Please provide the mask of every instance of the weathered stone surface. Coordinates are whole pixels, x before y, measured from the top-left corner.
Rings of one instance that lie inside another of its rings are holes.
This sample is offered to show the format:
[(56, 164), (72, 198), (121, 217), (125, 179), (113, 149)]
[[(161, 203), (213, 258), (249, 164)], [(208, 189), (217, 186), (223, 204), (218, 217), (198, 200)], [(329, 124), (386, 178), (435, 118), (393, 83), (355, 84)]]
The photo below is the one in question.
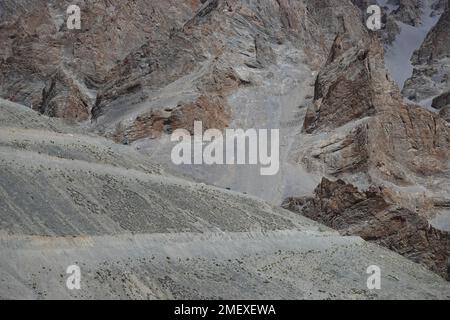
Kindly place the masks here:
[[(58, 105), (49, 100), (41, 110), (48, 115), (64, 116), (69, 113), (74, 120), (81, 119), (83, 126), (96, 133), (140, 148), (154, 158), (159, 156), (161, 165), (170, 165), (169, 126), (161, 131), (161, 117), (166, 117), (166, 110), (175, 110), (181, 105), (188, 105), (203, 96), (223, 97), (224, 102), (217, 105), (229, 106), (231, 111), (229, 126), (243, 128), (279, 128), (289, 121), (298, 122), (297, 126), (301, 125), (303, 114), (292, 120), (291, 112), (298, 111), (298, 106), (305, 105), (303, 97), (313, 94), (309, 85), (314, 72), (326, 61), (331, 46), (337, 34), (345, 30), (355, 42), (365, 37), (366, 33), (359, 10), (348, 1), (333, 0), (255, 1), (186, 1), (153, 2), (141, 1), (128, 5), (113, 5), (108, 3), (82, 4), (82, 31), (70, 31), (65, 28), (67, 2), (54, 0), (57, 6), (49, 6), (62, 29), (57, 32), (52, 28), (40, 29), (41, 37), (29, 39), (29, 46), (55, 47), (56, 64), (52, 67), (62, 69), (78, 85), (72, 96), (83, 98), (83, 102), (68, 104), (62, 95), (66, 84), (57, 84), (59, 90)], [(259, 177), (239, 170), (221, 170), (220, 174), (205, 175), (206, 169), (201, 172), (187, 172), (197, 178), (199, 174), (204, 181), (256, 195), (262, 195), (260, 187), (264, 182), (248, 183)], [(38, 80), (32, 83), (9, 80), (0, 83), (0, 91), (3, 97), (10, 97), (4, 91), (13, 91), (20, 85), (31, 87), (26, 94), (36, 91), (36, 102), (33, 107), (41, 105), (43, 87), (49, 88), (54, 70), (33, 60), (37, 57), (31, 54), (25, 64), (38, 64), (43, 67)], [(28, 24), (40, 10), (44, 15), (49, 9), (42, 3), (32, 3), (33, 12), (16, 10), (23, 2), (10, 0), (5, 3), (7, 7), (4, 28), (14, 36), (15, 29), (11, 25), (18, 11), (22, 14), (23, 24)], [(292, 180), (291, 171), (298, 171), (289, 163), (274, 183), (278, 186), (264, 192), (264, 198), (279, 204), (290, 188), (283, 180)], [(295, 132), (286, 128), (283, 133), (283, 159), (288, 158), (290, 151), (290, 133)], [(312, 190), (316, 182), (309, 178), (308, 189)], [(68, 39), (61, 51), (61, 38)], [(190, 127), (186, 123), (189, 119), (176, 119)], [(72, 112), (64, 112), (67, 104)], [(90, 122), (85, 121), (87, 109)], [(32, 79), (29, 71), (24, 78)], [(306, 189), (301, 184), (295, 189)], [(5, 74), (12, 75), (7, 67)], [(124, 138), (128, 130), (130, 138)], [(189, 116), (190, 112), (178, 114)], [(31, 104), (21, 98), (26, 105)], [(164, 150), (158, 147), (167, 145)]]
[(432, 103), (432, 107), (437, 109), (441, 109), (445, 107), (450, 105), (450, 91), (448, 91), (433, 99)]
[(165, 133), (170, 133), (178, 129), (184, 129), (188, 131), (193, 135), (194, 133), (194, 121), (201, 121), (203, 130), (214, 129), (222, 130), (228, 126), (230, 119), (230, 111), (223, 97), (202, 95), (194, 101), (190, 103), (180, 104), (173, 109), (169, 108), (162, 110), (156, 110), (137, 116), (133, 121), (125, 123), (119, 123), (113, 135), (115, 141), (121, 143), (128, 144), (138, 140), (146, 138), (155, 139), (160, 137)]
[(389, 191), (379, 187), (373, 187), (364, 192), (355, 187), (340, 180), (334, 182), (324, 178), (315, 191), (315, 197), (310, 199), (287, 199), (283, 206), (322, 223), (347, 235), (357, 235), (368, 241), (374, 242), (401, 254), (416, 262), (422, 263), (448, 280), (450, 279), (450, 232), (438, 230), (431, 226), (426, 218), (422, 217), (416, 212), (398, 206), (389, 199), (390, 195)]
[[(365, 189), (375, 186), (383, 189), (383, 196), (372, 197), (370, 191), (363, 193), (353, 186), (342, 181), (334, 184), (325, 179), (316, 190), (316, 197), (321, 200), (289, 199), (287, 204), (308, 216), (335, 228), (358, 233), (366, 239), (375, 239), (380, 243), (424, 264), (448, 279), (448, 233), (429, 226), (428, 219), (440, 210), (436, 204), (436, 198), (449, 199), (448, 187), (450, 164), (450, 133), (448, 124), (437, 114), (411, 104), (405, 104), (397, 87), (390, 79), (383, 66), (383, 51), (377, 39), (361, 44), (357, 47), (345, 46), (345, 34), (336, 39), (327, 62), (319, 73), (316, 80), (314, 103), (309, 106), (305, 117), (304, 132), (312, 136), (300, 145), (306, 149), (298, 152), (300, 161), (313, 171), (320, 172), (328, 177), (341, 178)], [(371, 206), (360, 208), (356, 204), (372, 202)], [(391, 219), (407, 222), (400, 225), (392, 223)], [(310, 203), (309, 209), (300, 209)], [(330, 192), (320, 192), (330, 187)]]
[(449, 48), (450, 36), (448, 32), (450, 28), (450, 10), (446, 10), (441, 16), (437, 24), (435, 25), (427, 36), (422, 45), (414, 54), (412, 58), (412, 62), (416, 64), (422, 64), (433, 60), (434, 59), (440, 59), (446, 57), (448, 57), (450, 49)]
[(425, 40), (419, 49), (415, 51), (412, 60), (414, 67), (413, 73), (410, 79), (405, 82), (405, 86), (403, 90), (403, 94), (410, 99), (415, 101), (419, 101), (432, 98), (450, 90), (450, 81), (449, 77), (450, 71), (450, 9), (447, 9), (441, 16), (437, 24), (431, 30), (428, 34)]
[(421, 21), (421, 10), (422, 10), (420, 2), (416, 0), (398, 0), (398, 8), (392, 13), (395, 15), (396, 19), (402, 22), (413, 26), (417, 26)]
[(127, 144), (131, 143), (140, 139), (149, 138), (154, 139), (160, 137), (164, 130), (165, 123), (166, 123), (169, 116), (169, 112), (154, 111), (156, 112), (151, 112), (137, 116), (130, 124), (126, 125), (122, 123), (118, 123), (116, 130), (113, 135), (113, 140), (119, 143)]
[(224, 99), (219, 96), (200, 96), (196, 101), (178, 106), (172, 111), (167, 123), (170, 132), (171, 132), (177, 129), (186, 129), (192, 134), (194, 134), (194, 121), (201, 121), (202, 123), (203, 130), (214, 129), (222, 130), (227, 127), (230, 120), (230, 112)]
[(371, 86), (371, 54), (377, 54), (369, 49), (366, 49), (364, 45), (353, 47), (351, 43), (345, 41), (346, 37), (338, 35), (335, 40), (326, 65), (320, 72), (316, 80), (315, 88), (314, 105), (308, 108), (304, 124), (304, 129), (308, 134), (322, 128), (334, 129), (354, 120), (369, 116), (374, 114), (376, 110), (373, 104), (373, 89)]
[[(1, 218), (0, 275), (12, 286), (0, 288), (0, 296), (87, 298), (244, 298), (448, 298), (448, 284), (431, 272), (393, 253), (353, 237), (341, 237), (333, 231), (290, 212), (272, 207), (288, 195), (309, 195), (323, 176), (343, 179), (356, 187), (343, 187), (338, 199), (346, 206), (336, 205), (332, 193), (320, 194), (324, 203), (345, 212), (360, 212), (356, 231), (385, 245), (396, 243), (395, 250), (444, 274), (443, 231), (426, 227), (426, 221), (438, 211), (446, 212), (450, 197), (449, 128), (443, 108), (440, 115), (403, 103), (403, 97), (384, 69), (382, 40), (393, 39), (398, 32), (398, 19), (417, 25), (419, 14), (414, 1), (404, 1), (395, 14), (384, 15), (385, 31), (375, 34), (364, 27), (364, 15), (348, 0), (277, 0), (243, 1), (236, 0), (97, 2), (82, 2), (82, 31), (67, 31), (65, 25), (67, 1), (36, 2), (25, 0), (0, 2), (0, 42), (0, 96), (23, 103), (44, 115), (1, 101), (6, 106), (0, 114), (0, 174)], [(280, 128), (281, 169), (279, 175), (262, 178), (254, 168), (232, 166), (216, 168), (201, 166), (171, 166), (169, 134), (180, 127), (192, 133), (194, 120), (202, 120), (204, 128)], [(85, 263), (90, 286), (78, 296), (70, 296), (52, 274), (35, 269), (35, 265), (64, 269), (68, 260)], [(382, 280), (385, 291), (374, 294), (366, 291), (366, 267), (371, 264), (374, 251), (383, 270), (390, 270)], [(173, 177), (155, 162), (177, 174), (271, 200), (271, 205), (248, 196)], [(365, 229), (363, 215), (376, 222), (378, 227)], [(360, 200), (374, 206), (372, 213), (359, 207)], [(63, 123), (47, 116), (81, 123), (78, 127)], [(437, 28), (435, 39), (446, 39), (441, 28)], [(401, 2), (391, 0), (385, 7), (390, 10)], [(369, 1), (354, 1), (363, 11)], [(372, 186), (383, 194), (362, 192)], [(94, 132), (109, 138), (127, 147), (97, 136)], [(439, 56), (439, 64), (446, 66), (445, 57)], [(78, 241), (93, 244), (85, 249)], [(24, 267), (11, 272), (16, 264)], [(149, 252), (160, 252), (152, 259)], [(114, 279), (105, 279), (110, 272)]]
[[(46, 6), (38, 3), (22, 7), (9, 2), (4, 3), (3, 43), (8, 43), (1, 53), (3, 66), (1, 96), (30, 106), (49, 115), (80, 121), (111, 113), (123, 112), (124, 104), (128, 109), (156, 96), (155, 92), (186, 75), (197, 73), (197, 78), (204, 79), (206, 86), (197, 88), (202, 94), (233, 90), (240, 82), (233, 67), (244, 65), (264, 67), (277, 61), (272, 47), (274, 43), (288, 41), (304, 43), (309, 57), (314, 64), (320, 64), (320, 59), (327, 53), (336, 28), (346, 28), (354, 35), (361, 35), (362, 26), (353, 21), (360, 19), (356, 10), (350, 4), (336, 1), (284, 1), (266, 0), (258, 6), (253, 3), (242, 3), (238, 1), (184, 1), (154, 2), (138, 1), (132, 5), (99, 3), (82, 5), (83, 26), (81, 31), (67, 31), (64, 21), (68, 1), (54, 0)], [(242, 37), (252, 45), (248, 48), (234, 39)], [(30, 37), (31, 31), (35, 25), (40, 25), (38, 33)], [(56, 86), (58, 94), (48, 95), (48, 89)], [(210, 84), (210, 79), (223, 79), (215, 86)], [(16, 29), (20, 13), (24, 22)], [(201, 63), (212, 66), (200, 71)], [(109, 125), (112, 131), (120, 120)], [(20, 84), (14, 80), (22, 76)], [(222, 69), (223, 62), (230, 66)], [(41, 48), (45, 53), (38, 52), (36, 48)], [(220, 87), (221, 82), (226, 82), (224, 88)], [(243, 20), (246, 25), (242, 34)], [(249, 58), (241, 56), (244, 51)], [(20, 90), (29, 86), (27, 92)], [(314, 33), (309, 29), (314, 25)]]
[[(252, 197), (174, 177), (150, 163), (147, 158), (129, 147), (116, 144), (105, 138), (78, 133), (71, 126), (39, 114), (25, 107), (0, 99), (0, 280), (0, 297), (7, 299), (238, 299), (338, 299), (448, 299), (450, 285), (424, 268), (380, 247), (367, 243), (358, 237), (345, 237), (320, 224)], [(375, 261), (383, 270), (383, 289), (373, 293), (367, 289), (367, 266), (374, 263), (373, 256), (381, 257)], [(68, 290), (66, 286), (66, 268), (75, 263), (81, 268), (82, 276), (81, 290)], [(27, 129), (20, 127), (24, 119), (30, 125)]]
[[(2, 1), (2, 23), (0, 27), (0, 40), (3, 45), (0, 49), (0, 84), (0, 96), (24, 104), (47, 114), (79, 121), (86, 119), (95, 103), (96, 92), (108, 79), (110, 75), (121, 61), (125, 61), (131, 52), (139, 49), (145, 42), (158, 44), (164, 39), (168, 39), (171, 31), (192, 16), (201, 1), (137, 1), (130, 3), (86, 2), (80, 4), (82, 15), (82, 30), (66, 30), (66, 10), (72, 2), (61, 0), (53, 0), (48, 2)], [(54, 82), (57, 93), (49, 96), (42, 93), (45, 87), (50, 88)], [(129, 58), (130, 63), (137, 62)]]
[[(383, 50), (375, 37), (370, 43), (345, 50), (329, 61), (319, 73), (316, 82), (314, 103), (309, 107), (305, 118), (304, 127), (305, 132), (318, 134), (340, 128), (342, 134), (338, 139), (330, 137), (331, 142), (323, 141), (315, 144), (321, 149), (313, 148), (303, 153), (306, 157), (324, 162), (326, 173), (339, 177), (363, 173), (367, 182), (380, 178), (400, 186), (422, 184), (419, 180), (430, 175), (447, 175), (450, 164), (449, 127), (435, 114), (413, 105), (405, 105), (398, 89), (389, 78), (383, 66)], [(334, 47), (342, 48), (337, 40)], [(337, 51), (333, 49), (330, 56), (334, 56)]]
[(450, 106), (446, 105), (448, 106), (443, 107), (440, 111), (439, 115), (446, 121), (450, 123)]

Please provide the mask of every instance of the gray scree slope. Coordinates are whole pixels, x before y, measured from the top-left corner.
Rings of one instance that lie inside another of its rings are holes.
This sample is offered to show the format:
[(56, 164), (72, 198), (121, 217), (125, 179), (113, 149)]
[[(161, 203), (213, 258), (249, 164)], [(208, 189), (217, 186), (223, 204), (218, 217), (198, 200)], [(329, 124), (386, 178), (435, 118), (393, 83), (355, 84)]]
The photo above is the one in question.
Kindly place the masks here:
[[(272, 206), (255, 198), (184, 180), (167, 174), (132, 149), (72, 128), (13, 103), (0, 99), (0, 298), (60, 299), (123, 298), (143, 299), (204, 298), (281, 298), (292, 299), (311, 298), (388, 299), (401, 298), (450, 299), (450, 285), (438, 276), (394, 253), (363, 241), (357, 237), (343, 237), (336, 232), (298, 215)], [(82, 273), (82, 289), (71, 291), (66, 288), (66, 267), (72, 264), (80, 265)], [(374, 263), (382, 269), (382, 290), (368, 291), (366, 268)]]

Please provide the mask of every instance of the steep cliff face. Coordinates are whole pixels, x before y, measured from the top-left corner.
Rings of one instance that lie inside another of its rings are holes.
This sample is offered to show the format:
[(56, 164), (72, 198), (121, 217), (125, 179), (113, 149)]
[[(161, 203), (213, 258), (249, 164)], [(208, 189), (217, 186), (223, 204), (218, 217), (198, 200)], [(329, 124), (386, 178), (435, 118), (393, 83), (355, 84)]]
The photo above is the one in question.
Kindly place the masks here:
[(82, 30), (68, 31), (65, 24), (67, 1), (51, 1), (46, 4), (6, 1), (3, 5), (2, 43), (8, 44), (2, 48), (2, 81), (1, 96), (28, 105), (43, 113), (72, 120), (81, 121), (107, 114), (125, 113), (124, 104), (128, 108), (154, 98), (160, 90), (184, 76), (191, 75), (190, 86), (191, 96), (211, 92), (225, 94), (226, 87), (235, 88), (244, 81), (234, 72), (239, 65), (260, 68), (276, 62), (273, 48), (287, 40), (295, 47), (302, 47), (308, 50), (307, 55), (313, 64), (320, 65), (336, 30), (344, 27), (356, 35), (362, 33), (360, 24), (355, 23), (358, 14), (350, 4), (340, 4), (336, 1), (282, 1), (266, 0), (260, 3), (233, 1), (215, 1), (207, 0), (203, 4), (198, 1), (138, 1), (131, 4), (113, 4), (102, 2), (81, 4)]
[[(341, 178), (365, 189), (381, 187), (389, 196), (389, 204), (381, 197), (360, 193), (358, 189), (341, 181), (334, 184), (324, 179), (315, 192), (316, 198), (298, 212), (340, 230), (372, 240), (426, 265), (443, 276), (449, 278), (447, 271), (449, 255), (448, 232), (437, 230), (430, 226), (427, 219), (447, 209), (439, 206), (440, 199), (449, 199), (448, 187), (450, 164), (450, 127), (439, 115), (412, 104), (405, 104), (398, 88), (390, 78), (384, 66), (382, 45), (375, 36), (355, 47), (344, 48), (345, 34), (336, 38), (329, 57), (316, 79), (314, 100), (306, 112), (303, 130), (309, 137), (299, 136), (303, 142), (298, 146), (306, 148), (298, 152), (298, 160), (311, 169), (325, 173), (328, 177)], [(404, 221), (404, 225), (390, 224), (394, 220)], [(292, 207), (292, 198), (286, 204)], [(359, 202), (370, 205), (359, 206)], [(330, 191), (323, 192), (330, 186)]]
[[(289, 63), (294, 67), (300, 63), (308, 62), (314, 69), (324, 61), (336, 31), (347, 28), (355, 39), (363, 37), (364, 31), (361, 25), (354, 22), (359, 20), (358, 12), (349, 4), (338, 4), (331, 1), (297, 1), (291, 2), (266, 0), (259, 3), (235, 1), (206, 1), (198, 11), (167, 39), (159, 44), (148, 42), (138, 51), (134, 51), (114, 69), (106, 85), (100, 89), (92, 114), (96, 122), (94, 130), (100, 129), (100, 133), (107, 133), (113, 127), (145, 109), (172, 109), (181, 104), (193, 103), (200, 97), (217, 97), (226, 99), (241, 89), (260, 85), (253, 75), (279, 71), (281, 64)], [(300, 57), (287, 57), (291, 50), (302, 50), (304, 56), (300, 62), (286, 60)], [(208, 104), (215, 105), (217, 100), (211, 99)], [(129, 106), (124, 111), (123, 104)], [(219, 103), (218, 108), (226, 104)], [(224, 111), (229, 112), (232, 107)]]
[[(316, 151), (302, 152), (308, 157), (325, 162), (326, 171), (337, 176), (364, 172), (370, 181), (378, 177), (395, 184), (404, 186), (416, 184), (427, 176), (447, 174), (449, 166), (449, 127), (438, 115), (415, 106), (404, 104), (403, 99), (395, 84), (391, 81), (383, 65), (383, 50), (377, 39), (373, 38), (369, 43), (349, 49), (327, 63), (319, 73), (316, 81), (314, 103), (310, 105), (306, 114), (304, 125), (304, 132), (312, 134), (329, 133), (330, 139), (337, 139), (330, 134), (339, 127), (343, 137), (337, 141), (330, 141), (330, 146), (323, 147), (324, 141), (316, 142), (317, 147), (322, 147), (322, 153), (316, 155)], [(338, 38), (334, 47), (342, 47)]]
[(335, 129), (355, 120), (372, 115), (376, 112), (374, 101), (375, 89), (373, 86), (377, 83), (372, 81), (373, 73), (380, 69), (380, 66), (374, 66), (373, 64), (383, 60), (376, 56), (383, 53), (381, 46), (375, 47), (377, 41), (373, 40), (373, 46), (369, 49), (370, 44), (364, 43), (355, 46), (345, 42), (346, 36), (337, 35), (328, 59), (325, 65), (320, 71), (316, 80), (314, 96), (314, 104), (308, 108), (304, 124), (304, 130), (308, 133), (312, 133), (321, 129)]
[(450, 9), (447, 9), (441, 16), (437, 24), (431, 29), (422, 45), (414, 54), (412, 58), (412, 62), (414, 66), (414, 70), (411, 78), (406, 81), (403, 94), (410, 99), (416, 101), (420, 101), (428, 99), (428, 104), (435, 108), (441, 108), (443, 105), (430, 100), (442, 94), (447, 94), (450, 90), (450, 81), (449, 77), (450, 71)]

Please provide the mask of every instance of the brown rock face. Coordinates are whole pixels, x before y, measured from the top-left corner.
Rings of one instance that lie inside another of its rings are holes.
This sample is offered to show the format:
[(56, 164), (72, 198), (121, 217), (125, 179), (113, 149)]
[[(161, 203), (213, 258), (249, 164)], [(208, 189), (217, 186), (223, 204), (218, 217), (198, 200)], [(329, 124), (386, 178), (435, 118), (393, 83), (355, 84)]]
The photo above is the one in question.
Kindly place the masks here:
[(170, 38), (146, 43), (136, 50), (131, 53), (118, 65), (113, 68), (107, 78), (107, 82), (99, 89), (95, 105), (92, 111), (93, 119), (109, 112), (119, 111), (125, 105), (132, 105), (145, 101), (149, 96), (147, 92), (151, 90), (156, 90), (163, 87), (185, 75), (193, 71), (197, 63), (203, 59), (199, 57), (199, 51), (192, 42), (181, 31), (174, 31)]
[[(5, 45), (0, 48), (0, 93), (1, 97), (25, 104), (47, 114), (82, 121), (87, 118), (86, 112), (95, 119), (104, 114), (113, 113), (126, 106), (138, 104), (155, 94), (155, 92), (182, 77), (199, 71), (202, 63), (224, 62), (229, 65), (222, 69), (210, 67), (198, 79), (222, 78), (224, 82), (237, 77), (230, 68), (239, 64), (263, 68), (277, 61), (271, 47), (276, 42), (291, 41), (295, 43), (307, 43), (308, 56), (314, 64), (319, 64), (328, 50), (336, 28), (345, 28), (356, 36), (362, 34), (357, 10), (348, 2), (333, 0), (311, 0), (299, 1), (265, 0), (259, 3), (245, 3), (235, 0), (221, 1), (217, 0), (155, 1), (138, 0), (131, 3), (89, 2), (80, 4), (82, 15), (82, 30), (66, 30), (66, 9), (72, 2), (64, 0), (55, 0), (44, 2), (15, 1), (9, 0), (1, 3), (2, 23), (0, 27), (0, 42)], [(54, 80), (59, 95), (43, 95), (44, 88), (51, 87)], [(211, 88), (199, 88), (200, 93), (206, 93)], [(225, 83), (232, 89), (233, 83)], [(61, 103), (66, 98), (70, 103)], [(217, 91), (223, 88), (212, 88)]]
[(155, 110), (138, 116), (129, 124), (119, 123), (112, 137), (116, 142), (127, 144), (145, 138), (155, 139), (160, 137), (164, 133), (169, 133), (177, 129), (185, 129), (194, 135), (194, 121), (202, 121), (203, 130), (214, 129), (223, 129), (227, 127), (229, 123), (231, 115), (228, 107), (223, 97), (217, 96), (207, 96), (203, 95), (193, 102), (179, 105), (175, 109)]
[[(46, 114), (78, 121), (85, 120), (95, 102), (96, 91), (108, 81), (115, 68), (133, 51), (137, 51), (145, 42), (154, 43), (157, 48), (161, 40), (169, 38), (170, 30), (180, 26), (180, 22), (188, 20), (201, 1), (152, 1), (140, 0), (131, 2), (117, 2), (91, 1), (80, 4), (82, 19), (81, 30), (68, 30), (66, 24), (66, 9), (74, 2), (65, 0), (37, 1), (7, 1), (0, 3), (1, 20), (0, 29), (0, 91), (1, 97), (30, 106)], [(55, 93), (48, 93), (50, 87), (55, 88)], [(167, 59), (174, 59), (174, 56), (166, 55)]]
[(173, 110), (168, 120), (168, 124), (170, 127), (170, 131), (178, 129), (186, 129), (192, 134), (194, 134), (194, 121), (201, 121), (203, 126), (203, 130), (213, 129), (217, 129), (221, 130), (227, 127), (229, 123), (231, 115), (226, 103), (222, 97), (214, 96), (200, 96), (195, 102), (184, 104), (179, 106)]
[[(361, 39), (365, 34), (358, 11), (350, 2), (330, 1), (287, 1), (265, 0), (260, 3), (244, 3), (240, 1), (205, 1), (191, 18), (187, 19), (179, 29), (170, 30), (167, 37), (147, 42), (138, 49), (131, 51), (125, 59), (112, 69), (105, 82), (98, 90), (96, 102), (92, 110), (92, 119), (98, 119), (103, 115), (118, 114), (134, 105), (144, 104), (150, 100), (155, 101), (162, 91), (170, 90), (172, 96), (176, 96), (181, 92), (187, 92), (195, 96), (221, 96), (225, 98), (241, 86), (252, 85), (251, 81), (242, 78), (236, 69), (265, 69), (277, 63), (277, 55), (274, 48), (288, 42), (292, 47), (304, 46), (308, 60), (314, 66), (322, 63), (331, 44), (336, 29), (345, 31), (356, 39)], [(176, 119), (187, 123), (191, 112), (186, 112), (187, 119)], [(163, 106), (174, 109), (177, 105)], [(179, 99), (184, 103), (185, 96)], [(186, 85), (180, 85), (184, 80)], [(218, 129), (224, 126), (220, 123)]]
[[(324, 171), (327, 175), (338, 178), (351, 178), (355, 176), (362, 176), (367, 183), (374, 181), (384, 181), (395, 184), (400, 192), (402, 187), (412, 186), (417, 184), (427, 186), (426, 178), (433, 176), (437, 178), (432, 184), (435, 191), (440, 191), (434, 183), (442, 183), (442, 188), (445, 188), (445, 181), (441, 181), (438, 177), (446, 177), (450, 166), (449, 161), (449, 127), (438, 115), (414, 106), (404, 106), (400, 104), (396, 110), (387, 111), (367, 119), (362, 123), (353, 125), (352, 129), (342, 135), (334, 136), (313, 147), (311, 153), (305, 156), (305, 161), (322, 163)], [(405, 201), (411, 203), (408, 192), (405, 192)], [(424, 210), (429, 208), (423, 206)]]
[(291, 198), (286, 200), (283, 206), (288, 209), (292, 210), (340, 231), (343, 235), (357, 235), (368, 241), (371, 241), (388, 248), (416, 262), (421, 263), (450, 281), (450, 233), (438, 230), (432, 227), (425, 218), (410, 210), (396, 205), (389, 198), (389, 191), (382, 188), (373, 187), (364, 192), (360, 191), (352, 185), (340, 180), (334, 182), (324, 178), (315, 191), (315, 198), (299, 199)]
[[(347, 234), (360, 235), (365, 239), (374, 241), (427, 266), (444, 277), (450, 279), (449, 269), (450, 239), (449, 233), (430, 226), (428, 219), (439, 207), (435, 199), (441, 194), (447, 204), (450, 166), (450, 128), (441, 116), (417, 106), (405, 104), (397, 86), (390, 80), (384, 68), (382, 47), (376, 38), (350, 46), (344, 33), (336, 38), (328, 59), (317, 76), (314, 101), (307, 109), (303, 131), (311, 136), (311, 144), (305, 146), (307, 150), (301, 151), (300, 158), (310, 169), (319, 171), (328, 177), (342, 178), (354, 184), (348, 184), (341, 180), (333, 182), (325, 178), (317, 188), (313, 199), (287, 199), (285, 206), (318, 221), (322, 222)], [(354, 185), (371, 186), (365, 193), (360, 191)]]
[(122, 123), (118, 124), (114, 133), (112, 137), (117, 143), (128, 144), (140, 139), (147, 138), (154, 139), (160, 137), (164, 130), (164, 126), (167, 120), (168, 116), (160, 111), (153, 111), (146, 114), (140, 115), (129, 125), (125, 125)]
[(447, 106), (441, 109), (439, 114), (441, 118), (442, 118), (449, 123), (450, 123), (450, 105), (447, 105)]
[(342, 38), (336, 40), (327, 63), (319, 73), (315, 87), (315, 101), (307, 110), (303, 129), (307, 133), (327, 132), (346, 126), (352, 128), (338, 138), (328, 143), (323, 142), (326, 146), (314, 151), (312, 157), (325, 163), (325, 172), (336, 177), (343, 177), (350, 174), (363, 173), (367, 177), (369, 184), (375, 177), (403, 186), (417, 183), (416, 177), (447, 174), (449, 166), (450, 150), (449, 129), (445, 122), (436, 114), (412, 105), (405, 105), (397, 87), (389, 80), (383, 65), (383, 50), (376, 37), (366, 44), (344, 50)]
[(389, 168), (385, 175), (390, 181), (395, 181), (396, 172), (401, 172), (395, 167), (395, 163), (400, 164), (404, 168), (403, 172), (411, 172), (415, 175), (423, 177), (433, 175), (446, 174), (450, 166), (449, 160), (450, 154), (450, 131), (448, 126), (437, 115), (419, 107), (411, 106), (403, 106), (403, 107), (381, 116), (374, 119), (372, 129), (369, 134), (371, 138), (369, 144), (372, 149), (374, 159), (377, 159), (377, 166), (382, 166), (385, 168)]
[(398, 3), (399, 7), (394, 11), (394, 14), (398, 20), (410, 25), (415, 26), (419, 25), (421, 21), (421, 15), (422, 11), (421, 9), (420, 2), (416, 0), (399, 0)]
[[(371, 86), (370, 61), (368, 50), (361, 47), (357, 47), (346, 50), (352, 43), (345, 42), (343, 37), (338, 36), (333, 45), (327, 64), (320, 72), (316, 80), (315, 89), (314, 105), (308, 109), (304, 124), (304, 128), (305, 132), (310, 133), (324, 128), (333, 129), (341, 126), (353, 120), (372, 115), (376, 112), (372, 103), (373, 89)], [(345, 56), (341, 52), (346, 52)]]
[(69, 121), (77, 122), (81, 121), (88, 120), (90, 116), (90, 106), (92, 102), (90, 97), (78, 87), (74, 80), (61, 71), (56, 73), (42, 91), (42, 99), (39, 105), (32, 107), (43, 114), (53, 117), (63, 118)]

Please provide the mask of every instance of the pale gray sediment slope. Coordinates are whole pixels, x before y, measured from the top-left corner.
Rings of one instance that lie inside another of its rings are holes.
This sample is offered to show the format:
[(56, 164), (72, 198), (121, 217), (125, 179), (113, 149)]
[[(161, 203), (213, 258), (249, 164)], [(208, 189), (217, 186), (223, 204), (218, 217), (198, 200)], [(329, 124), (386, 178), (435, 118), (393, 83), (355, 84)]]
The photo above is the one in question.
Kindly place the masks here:
[[(438, 276), (396, 254), (355, 237), (343, 237), (331, 230), (296, 214), (272, 206), (255, 198), (170, 176), (129, 147), (115, 145), (107, 140), (78, 133), (56, 120), (41, 116), (16, 104), (0, 100), (0, 298), (48, 299), (133, 298), (155, 299), (168, 298), (284, 298), (288, 299), (315, 298), (349, 298), (362, 299), (427, 298), (450, 299), (450, 285)], [(369, 291), (366, 286), (366, 267), (376, 264), (382, 269), (382, 290)], [(72, 264), (80, 265), (82, 275), (82, 289), (71, 291), (66, 288), (66, 268)], [(28, 128), (17, 128), (22, 118), (27, 120)]]
[[(343, 237), (335, 234), (309, 231), (286, 230), (281, 231), (228, 233), (224, 232), (196, 234), (189, 233), (124, 235), (93, 237), (61, 238), (25, 237), (18, 239), (12, 236), (2, 241), (0, 271), (2, 281), (0, 297), (7, 298), (89, 299), (93, 298), (156, 299), (337, 299), (449, 299), (448, 283), (421, 267), (393, 253), (354, 237)], [(74, 263), (79, 264), (82, 274), (81, 290), (67, 291), (65, 268)], [(368, 290), (366, 286), (366, 267), (371, 264), (379, 265), (382, 271), (381, 290)]]

